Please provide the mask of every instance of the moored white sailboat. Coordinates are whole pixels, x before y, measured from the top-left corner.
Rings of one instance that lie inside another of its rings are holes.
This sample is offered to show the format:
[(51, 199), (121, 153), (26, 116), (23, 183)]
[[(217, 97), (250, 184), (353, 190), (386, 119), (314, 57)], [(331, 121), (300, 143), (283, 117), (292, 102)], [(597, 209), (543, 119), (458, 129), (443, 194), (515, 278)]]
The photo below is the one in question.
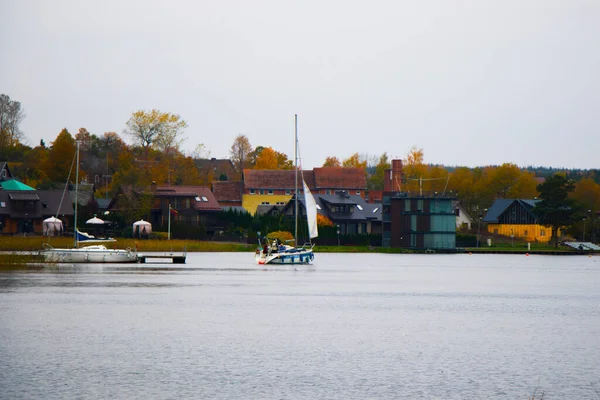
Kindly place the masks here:
[[(46, 243), (44, 244), (44, 248), (40, 253), (44, 258), (46, 262), (59, 263), (132, 263), (138, 261), (138, 254), (128, 249), (109, 249), (104, 245), (99, 243), (116, 242), (113, 238), (100, 239), (82, 232), (77, 229), (77, 204), (78, 182), (79, 150), (79, 142), (77, 142), (76, 159), (75, 198), (74, 221), (74, 248), (55, 248)], [(97, 243), (93, 245), (80, 246), (87, 243)]]
[[(295, 115), (295, 192), (294, 196), (295, 204), (295, 246), (279, 244), (266, 236), (262, 240), (259, 237), (259, 247), (255, 253), (255, 259), (258, 264), (309, 264), (313, 262), (314, 258), (313, 248), (315, 243), (310, 242), (298, 247), (297, 239), (298, 235), (298, 151), (297, 122), (297, 115)], [(302, 183), (304, 199), (304, 203), (306, 211), (309, 239), (318, 238), (317, 217), (317, 211), (316, 202), (302, 176)]]

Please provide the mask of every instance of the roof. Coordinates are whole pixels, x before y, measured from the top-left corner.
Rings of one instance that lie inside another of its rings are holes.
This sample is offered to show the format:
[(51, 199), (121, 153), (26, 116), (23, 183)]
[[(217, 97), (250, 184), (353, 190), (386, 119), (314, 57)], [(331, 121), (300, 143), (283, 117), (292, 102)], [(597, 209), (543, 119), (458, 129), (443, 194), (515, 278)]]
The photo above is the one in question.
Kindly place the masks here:
[(34, 191), (35, 189), (21, 182), (14, 179), (7, 179), (9, 180), (2, 181), (0, 182), (0, 186), (1, 186), (3, 190), (24, 191)]
[(220, 211), (221, 208), (212, 191), (206, 186), (186, 186), (165, 185), (161, 186), (157, 186), (153, 194), (157, 197), (169, 198), (174, 197), (193, 197), (195, 201), (194, 206), (195, 209), (201, 211)]
[(61, 201), (63, 194), (63, 190), (38, 190), (37, 193), (39, 195), (42, 206), (42, 212), (43, 216), (53, 216), (57, 215), (61, 217), (65, 215), (70, 216), (74, 215), (73, 203), (65, 199)]
[(488, 210), (485, 215), (482, 221), (488, 223), (498, 223), (501, 216), (513, 203), (518, 202), (524, 209), (530, 210), (541, 200), (521, 199), (497, 199)]
[(9, 193), (9, 197), (11, 200), (24, 201), (35, 201), (40, 200), (39, 196), (33, 191), (34, 192), (28, 191), (24, 192), (18, 191), (20, 192), (13, 192)]
[[(41, 190), (33, 192), (11, 191), (2, 191), (0, 193), (0, 214), (9, 215), (14, 218), (22, 218), (27, 215), (30, 218), (44, 218), (57, 215), (61, 218), (66, 215), (71, 216), (74, 214), (72, 202), (65, 200), (61, 202), (63, 190)], [(25, 210), (21, 207), (14, 208), (15, 200), (34, 201), (33, 208), (29, 208)]]
[(219, 202), (241, 202), (242, 200), (241, 187), (242, 183), (238, 181), (239, 182), (223, 181), (212, 181), (212, 190), (215, 197)]
[[(259, 188), (264, 189), (295, 189), (296, 179), (296, 170), (267, 170), (245, 169), (243, 171), (245, 188), (250, 189), (255, 189)], [(314, 188), (314, 176), (312, 171), (308, 170), (306, 171), (298, 172), (298, 186), (301, 187), (301, 180), (303, 176), (304, 179), (309, 188)]]
[(280, 214), (281, 213), (285, 206), (283, 205), (273, 205), (261, 204), (259, 205), (258, 205), (256, 210), (255, 215), (261, 216), (266, 215), (270, 215), (275, 216)]
[[(12, 178), (12, 174), (8, 166), (8, 163), (4, 161), (5, 162), (0, 162), (0, 179), (8, 179)], [(2, 174), (2, 171), (7, 171), (3, 173), (5, 174)]]
[[(381, 204), (375, 204), (367, 203), (360, 195), (349, 195), (345, 194), (343, 197), (338, 194), (334, 195), (328, 195), (314, 194), (313, 196), (318, 207), (318, 214), (326, 216), (333, 221), (352, 221), (357, 222), (370, 220), (381, 221)], [(330, 211), (330, 207), (341, 205), (353, 205), (353, 211), (349, 213), (345, 212), (336, 212)], [(288, 209), (294, 207), (294, 195), (281, 212), (285, 214)], [(304, 210), (304, 196), (299, 196), (299, 203)]]
[(315, 188), (319, 189), (323, 188), (338, 189), (366, 189), (366, 175), (364, 169), (360, 168), (338, 167), (322, 167), (313, 169), (315, 178)]

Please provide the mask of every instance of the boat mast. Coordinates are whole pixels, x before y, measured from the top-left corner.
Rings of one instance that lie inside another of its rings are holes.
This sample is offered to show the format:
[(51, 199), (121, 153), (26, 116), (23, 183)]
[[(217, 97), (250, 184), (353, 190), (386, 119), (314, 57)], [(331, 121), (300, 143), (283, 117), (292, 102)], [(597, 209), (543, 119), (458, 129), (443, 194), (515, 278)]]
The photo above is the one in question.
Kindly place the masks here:
[(76, 169), (75, 192), (75, 196), (74, 219), (74, 246), (76, 249), (77, 245), (77, 222), (78, 200), (78, 182), (79, 160), (79, 141), (76, 141)]
[(297, 146), (298, 142), (297, 135), (297, 114), (295, 114), (295, 140), (294, 144), (295, 162), (295, 231), (294, 235), (295, 241), (295, 248), (298, 244), (297, 240), (298, 234), (298, 159)]

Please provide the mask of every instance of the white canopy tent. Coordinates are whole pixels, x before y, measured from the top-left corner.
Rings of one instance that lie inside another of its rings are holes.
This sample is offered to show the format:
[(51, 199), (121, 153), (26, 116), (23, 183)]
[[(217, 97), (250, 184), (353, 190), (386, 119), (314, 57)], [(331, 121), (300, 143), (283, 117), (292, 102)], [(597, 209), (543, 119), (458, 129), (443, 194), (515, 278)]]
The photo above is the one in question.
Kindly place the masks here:
[(95, 216), (94, 217), (86, 221), (86, 224), (99, 225), (103, 225), (105, 222), (101, 219), (100, 219)]
[(151, 223), (142, 219), (141, 220), (134, 223), (133, 224), (133, 235), (136, 236), (148, 235), (152, 232), (152, 228)]
[(61, 220), (55, 217), (50, 217), (44, 220), (43, 221), (43, 235), (52, 236), (59, 234), (63, 231), (63, 224)]

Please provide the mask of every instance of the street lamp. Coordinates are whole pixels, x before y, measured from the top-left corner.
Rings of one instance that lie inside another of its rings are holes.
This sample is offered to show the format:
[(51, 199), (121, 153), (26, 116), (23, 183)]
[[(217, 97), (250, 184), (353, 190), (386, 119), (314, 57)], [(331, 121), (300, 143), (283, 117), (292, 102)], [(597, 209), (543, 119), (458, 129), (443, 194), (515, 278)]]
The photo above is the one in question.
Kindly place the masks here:
[[(480, 229), (482, 218), (482, 213), (480, 213), (479, 216), (478, 224), (477, 239), (477, 246), (479, 249), (480, 245)], [(485, 212), (487, 212), (487, 209), (482, 210)]]
[(582, 242), (585, 242), (585, 232), (586, 222), (587, 214), (591, 212), (591, 210), (587, 210), (584, 217), (583, 218), (583, 237)]
[(479, 217), (478, 223), (477, 240), (477, 248), (481, 247), (480, 246), (480, 229), (482, 217), (482, 215), (480, 212)]
[(340, 226), (338, 225), (336, 225), (337, 230), (336, 228), (338, 242), (338, 246), (340, 246)]

